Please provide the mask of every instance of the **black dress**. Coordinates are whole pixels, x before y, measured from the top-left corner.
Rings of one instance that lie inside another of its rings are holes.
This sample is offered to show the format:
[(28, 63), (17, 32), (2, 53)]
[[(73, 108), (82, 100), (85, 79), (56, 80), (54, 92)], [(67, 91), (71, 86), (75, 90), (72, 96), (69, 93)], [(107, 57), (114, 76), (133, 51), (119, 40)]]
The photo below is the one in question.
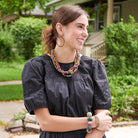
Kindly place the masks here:
[[(55, 68), (50, 57), (47, 54), (42, 56), (36, 57), (30, 60), (25, 64), (22, 75), (22, 79), (24, 96), (24, 101), (26, 108), (30, 114), (34, 114), (34, 110), (40, 108), (44, 108), (44, 107), (49, 109), (50, 114), (55, 115), (71, 117), (85, 117), (88, 112), (92, 112), (97, 109), (109, 109), (111, 106), (111, 97), (108, 84), (105, 68), (103, 64), (99, 61), (85, 56), (81, 56), (80, 64), (77, 72), (74, 73), (73, 76), (68, 78), (61, 75)], [(76, 130), (78, 131), (62, 132), (50, 132), (42, 131), (40, 137), (41, 138), (85, 138), (86, 130)], [(61, 68), (64, 70), (68, 70), (75, 63), (60, 63)]]

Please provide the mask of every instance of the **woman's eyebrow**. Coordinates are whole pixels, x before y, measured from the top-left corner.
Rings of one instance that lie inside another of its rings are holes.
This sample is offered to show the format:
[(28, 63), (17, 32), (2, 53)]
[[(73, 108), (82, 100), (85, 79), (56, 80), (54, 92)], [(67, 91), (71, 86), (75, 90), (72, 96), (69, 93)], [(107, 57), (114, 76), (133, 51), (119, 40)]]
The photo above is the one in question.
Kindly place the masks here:
[[(84, 26), (86, 25), (82, 23), (76, 23), (76, 25), (80, 25)], [(87, 26), (85, 27), (89, 28), (89, 26)]]

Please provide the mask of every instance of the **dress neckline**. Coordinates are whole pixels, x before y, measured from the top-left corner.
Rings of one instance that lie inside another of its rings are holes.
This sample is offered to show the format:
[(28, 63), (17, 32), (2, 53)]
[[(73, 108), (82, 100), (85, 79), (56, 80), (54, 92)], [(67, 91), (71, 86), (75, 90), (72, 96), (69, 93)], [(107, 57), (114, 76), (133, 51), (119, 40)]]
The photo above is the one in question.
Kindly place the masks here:
[[(67, 65), (74, 64), (74, 60), (73, 62), (65, 63), (61, 62), (57, 62), (62, 65)], [(52, 61), (52, 60), (48, 54), (45, 54), (45, 56), (49, 57), (50, 60)], [(84, 55), (81, 55), (80, 60), (81, 62), (81, 60)]]

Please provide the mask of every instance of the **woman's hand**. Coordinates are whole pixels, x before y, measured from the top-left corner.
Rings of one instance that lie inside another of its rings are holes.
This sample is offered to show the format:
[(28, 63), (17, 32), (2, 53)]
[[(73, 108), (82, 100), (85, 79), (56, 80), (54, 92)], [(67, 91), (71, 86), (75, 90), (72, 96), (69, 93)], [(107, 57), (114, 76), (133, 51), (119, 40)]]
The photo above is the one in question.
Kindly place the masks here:
[(103, 111), (97, 114), (98, 117), (100, 121), (99, 127), (96, 129), (103, 131), (109, 131), (112, 126), (112, 118), (108, 115), (111, 113), (107, 110)]

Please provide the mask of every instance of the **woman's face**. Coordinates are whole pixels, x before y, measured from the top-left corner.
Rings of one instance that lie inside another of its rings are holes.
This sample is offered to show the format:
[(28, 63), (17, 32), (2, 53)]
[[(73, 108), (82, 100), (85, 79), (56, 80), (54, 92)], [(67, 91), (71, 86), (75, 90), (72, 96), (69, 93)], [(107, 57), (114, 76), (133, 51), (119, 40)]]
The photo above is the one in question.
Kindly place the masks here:
[(67, 25), (63, 27), (63, 37), (65, 41), (65, 42), (64, 46), (67, 47), (69, 47), (73, 49), (80, 50), (81, 50), (84, 44), (84, 43), (88, 36), (88, 20), (87, 16), (83, 14), (83, 15), (80, 16), (75, 20)]

